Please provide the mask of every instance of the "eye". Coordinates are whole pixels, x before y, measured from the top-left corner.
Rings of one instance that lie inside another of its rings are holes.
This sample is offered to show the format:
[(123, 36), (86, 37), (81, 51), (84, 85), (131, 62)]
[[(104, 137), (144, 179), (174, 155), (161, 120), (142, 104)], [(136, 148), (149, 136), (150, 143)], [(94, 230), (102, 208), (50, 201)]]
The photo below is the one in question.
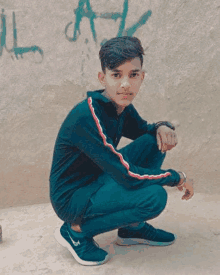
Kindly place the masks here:
[(118, 73), (114, 73), (112, 76), (115, 78), (119, 78), (120, 76), (120, 74)]
[(134, 78), (139, 76), (139, 74), (135, 72), (136, 73), (133, 73), (129, 76), (133, 78)]

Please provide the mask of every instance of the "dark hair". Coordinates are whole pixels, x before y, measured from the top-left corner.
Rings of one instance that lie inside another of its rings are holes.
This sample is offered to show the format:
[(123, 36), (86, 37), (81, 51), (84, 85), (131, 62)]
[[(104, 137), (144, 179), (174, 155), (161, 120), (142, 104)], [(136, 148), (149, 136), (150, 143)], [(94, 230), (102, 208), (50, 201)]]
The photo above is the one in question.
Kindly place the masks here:
[(111, 39), (104, 43), (99, 52), (99, 57), (101, 62), (101, 66), (104, 73), (106, 68), (110, 70), (112, 70), (121, 65), (127, 61), (132, 59), (136, 57), (139, 57), (141, 61), (141, 67), (143, 64), (143, 58), (144, 52), (143, 48), (139, 39), (135, 37), (125, 36), (121, 37), (116, 37)]

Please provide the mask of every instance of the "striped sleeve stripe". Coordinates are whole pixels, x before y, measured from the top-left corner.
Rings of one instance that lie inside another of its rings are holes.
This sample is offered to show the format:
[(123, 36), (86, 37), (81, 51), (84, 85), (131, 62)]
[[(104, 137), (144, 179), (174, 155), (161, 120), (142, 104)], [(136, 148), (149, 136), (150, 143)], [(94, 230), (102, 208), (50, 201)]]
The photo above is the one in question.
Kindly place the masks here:
[(112, 152), (118, 156), (123, 166), (128, 170), (128, 174), (132, 177), (137, 178), (141, 180), (146, 179), (159, 179), (164, 178), (171, 175), (171, 173), (169, 172), (157, 175), (150, 175), (144, 174), (146, 175), (141, 175), (134, 173), (129, 170), (130, 166), (129, 166), (128, 162), (125, 161), (121, 153), (117, 152), (112, 145), (113, 144), (108, 143), (105, 134), (104, 134), (99, 120), (95, 113), (94, 108), (92, 104), (92, 99), (90, 96), (88, 99), (88, 104), (93, 117), (97, 127), (100, 135), (102, 138), (104, 145), (110, 148)]

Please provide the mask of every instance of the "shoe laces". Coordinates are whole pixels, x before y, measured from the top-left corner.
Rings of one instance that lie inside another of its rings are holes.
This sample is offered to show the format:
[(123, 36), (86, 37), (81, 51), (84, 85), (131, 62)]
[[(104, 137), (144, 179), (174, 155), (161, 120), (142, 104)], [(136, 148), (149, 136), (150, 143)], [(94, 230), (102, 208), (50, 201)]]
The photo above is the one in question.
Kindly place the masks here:
[(93, 238), (86, 239), (88, 240), (86, 247), (86, 251), (89, 252), (98, 251), (96, 250), (100, 248), (98, 244)]
[(147, 223), (146, 223), (144, 227), (142, 228), (144, 229), (145, 237), (152, 239), (152, 240), (156, 237), (157, 231), (153, 226)]
[(100, 247), (97, 242), (93, 239), (93, 242), (99, 249)]

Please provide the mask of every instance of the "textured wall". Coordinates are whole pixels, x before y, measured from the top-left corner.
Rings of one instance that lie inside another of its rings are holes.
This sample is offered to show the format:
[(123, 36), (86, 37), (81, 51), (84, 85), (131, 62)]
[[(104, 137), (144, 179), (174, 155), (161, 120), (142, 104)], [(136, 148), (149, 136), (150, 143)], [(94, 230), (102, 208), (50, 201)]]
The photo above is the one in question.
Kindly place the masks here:
[[(188, 0), (151, 1), (147, 0), (98, 0), (50, 0), (46, 1), (26, 0), (0, 0), (0, 9), (4, 9), (1, 15), (0, 76), (0, 201), (0, 207), (48, 201), (48, 179), (54, 142), (61, 123), (71, 108), (86, 96), (86, 91), (101, 88), (97, 80), (97, 74), (100, 69), (98, 52), (103, 41), (122, 34), (137, 36), (141, 40), (146, 53), (144, 60), (144, 68), (148, 74), (134, 103), (142, 116), (150, 122), (167, 119), (176, 123), (179, 140), (179, 145), (168, 154), (165, 166), (182, 170), (194, 178), (197, 192), (214, 193), (220, 191), (218, 184), (220, 177), (220, 148), (219, 144), (220, 132), (219, 120), (220, 60), (220, 1)], [(122, 145), (128, 141), (122, 141)]]

